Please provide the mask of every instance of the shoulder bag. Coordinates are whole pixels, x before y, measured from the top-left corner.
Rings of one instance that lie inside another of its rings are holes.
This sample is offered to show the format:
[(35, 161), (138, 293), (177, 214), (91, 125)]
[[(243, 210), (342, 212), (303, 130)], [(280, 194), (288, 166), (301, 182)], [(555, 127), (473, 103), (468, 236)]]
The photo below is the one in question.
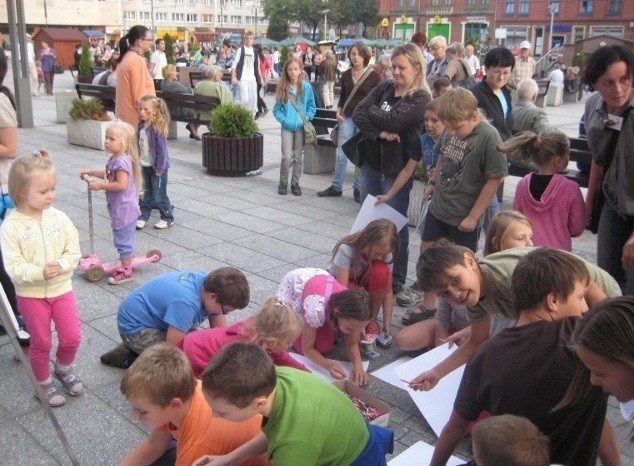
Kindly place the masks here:
[(463, 80), (457, 81), (459, 80), (452, 80), (452, 85), (455, 87), (459, 87), (464, 88), (470, 91), (477, 83), (474, 76), (469, 74), (469, 70), (465, 64), (462, 59), (458, 59), (459, 62), (465, 74), (466, 78)]
[(317, 145), (317, 134), (313, 124), (309, 121), (307, 117), (301, 109), (298, 104), (295, 95), (291, 94), (289, 100), (296, 110), (303, 122), (304, 136), (305, 136), (304, 143), (305, 144)]
[[(359, 87), (371, 72), (373, 67), (367, 67), (363, 74), (355, 84), (350, 94), (346, 100), (342, 109), (342, 115), (345, 111), (345, 110)], [(338, 135), (339, 127), (338, 129), (339, 124), (337, 123), (332, 130), (330, 134), (331, 139), (337, 146), (338, 142)]]

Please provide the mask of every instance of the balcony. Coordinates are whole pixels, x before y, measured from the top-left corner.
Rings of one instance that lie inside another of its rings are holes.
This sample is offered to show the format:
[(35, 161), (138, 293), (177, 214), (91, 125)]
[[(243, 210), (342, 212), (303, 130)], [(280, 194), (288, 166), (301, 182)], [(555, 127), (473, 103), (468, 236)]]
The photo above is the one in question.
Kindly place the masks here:
[(453, 12), (453, 6), (430, 6), (432, 7), (427, 7), (425, 8), (425, 12), (424, 14), (429, 16), (444, 15), (451, 15)]

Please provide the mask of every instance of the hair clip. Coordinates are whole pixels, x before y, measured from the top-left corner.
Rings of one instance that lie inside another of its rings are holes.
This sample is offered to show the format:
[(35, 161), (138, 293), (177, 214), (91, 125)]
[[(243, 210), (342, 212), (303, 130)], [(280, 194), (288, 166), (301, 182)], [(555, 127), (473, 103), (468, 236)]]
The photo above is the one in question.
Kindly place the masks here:
[(37, 150), (33, 150), (32, 153), (33, 156), (40, 158), (42, 158), (42, 154), (41, 151)]
[(286, 303), (280, 298), (278, 296), (275, 306), (278, 307), (288, 307)]

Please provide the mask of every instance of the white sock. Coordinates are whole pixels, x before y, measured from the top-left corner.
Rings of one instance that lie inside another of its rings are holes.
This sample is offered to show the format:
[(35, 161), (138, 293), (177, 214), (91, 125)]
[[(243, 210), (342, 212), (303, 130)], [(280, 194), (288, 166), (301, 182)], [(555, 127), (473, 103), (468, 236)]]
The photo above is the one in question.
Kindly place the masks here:
[(48, 384), (52, 382), (52, 378), (50, 375), (46, 380), (42, 381), (40, 381), (40, 385), (44, 385)]
[(66, 373), (67, 372), (71, 369), (71, 365), (65, 366), (66, 365), (62, 365), (58, 362), (56, 362), (55, 366), (57, 371), (60, 372)]

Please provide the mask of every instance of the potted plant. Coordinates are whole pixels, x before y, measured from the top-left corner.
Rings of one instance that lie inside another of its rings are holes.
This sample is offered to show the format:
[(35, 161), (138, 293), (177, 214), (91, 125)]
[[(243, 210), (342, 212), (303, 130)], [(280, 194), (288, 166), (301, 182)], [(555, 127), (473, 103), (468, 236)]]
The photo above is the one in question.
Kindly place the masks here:
[(231, 176), (242, 176), (248, 172), (263, 167), (263, 135), (258, 132), (258, 128), (250, 112), (242, 106), (232, 103), (220, 105), (213, 110), (210, 128), (211, 132), (203, 134), (203, 165), (209, 173), (216, 175)]
[(110, 118), (99, 99), (73, 99), (70, 111), (69, 112), (70, 118), (67, 123), (67, 140), (71, 144), (102, 150), (105, 138), (105, 132), (107, 128), (111, 123)]
[(90, 51), (89, 46), (87, 42), (83, 42), (82, 47), (82, 51), (78, 65), (78, 73), (77, 82), (80, 83), (91, 84), (93, 77), (93, 63), (90, 57)]

